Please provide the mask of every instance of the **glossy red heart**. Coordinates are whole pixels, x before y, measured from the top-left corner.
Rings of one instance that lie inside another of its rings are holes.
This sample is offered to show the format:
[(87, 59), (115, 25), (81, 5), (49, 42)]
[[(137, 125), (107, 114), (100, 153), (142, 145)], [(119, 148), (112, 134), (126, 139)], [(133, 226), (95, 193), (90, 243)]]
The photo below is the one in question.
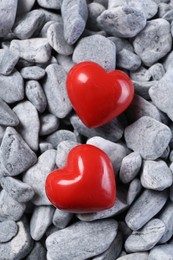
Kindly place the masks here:
[(124, 111), (125, 111), (130, 104), (133, 98), (134, 94), (134, 87), (131, 80), (123, 71), (117, 70), (107, 72), (99, 65), (93, 62), (83, 62), (76, 65), (72, 68), (68, 74), (66, 83), (68, 95), (74, 109), (80, 118), (87, 127), (97, 127), (102, 125), (108, 122), (119, 115)]
[(80, 213), (84, 213), (95, 212), (109, 208), (113, 206), (115, 202), (116, 191), (114, 171), (110, 160), (108, 156), (100, 149), (91, 145), (85, 144), (83, 145), (79, 145), (73, 148), (69, 153), (66, 166), (60, 169), (58, 169), (50, 173), (47, 178), (45, 187), (47, 196), (53, 205), (58, 208), (64, 210), (71, 212)]

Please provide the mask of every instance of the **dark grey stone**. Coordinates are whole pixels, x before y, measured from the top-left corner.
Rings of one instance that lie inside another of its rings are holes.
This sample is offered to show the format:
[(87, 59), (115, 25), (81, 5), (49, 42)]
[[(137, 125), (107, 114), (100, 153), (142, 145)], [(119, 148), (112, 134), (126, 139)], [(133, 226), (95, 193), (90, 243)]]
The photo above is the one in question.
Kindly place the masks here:
[(70, 141), (77, 142), (77, 141), (76, 137), (74, 133), (68, 130), (66, 130), (60, 129), (62, 130), (58, 130), (47, 137), (46, 136), (46, 141), (52, 144), (54, 148), (58, 148), (57, 147), (62, 141), (66, 141), (66, 140)]
[(42, 260), (46, 260), (46, 250), (40, 242), (35, 242), (34, 246), (32, 250), (29, 254), (25, 259), (26, 260), (35, 260), (37, 259)]
[(97, 31), (100, 29), (98, 28), (96, 20), (99, 15), (105, 10), (105, 8), (102, 4), (94, 2), (93, 2), (89, 4), (88, 5), (88, 13), (87, 28), (91, 29), (89, 30)]

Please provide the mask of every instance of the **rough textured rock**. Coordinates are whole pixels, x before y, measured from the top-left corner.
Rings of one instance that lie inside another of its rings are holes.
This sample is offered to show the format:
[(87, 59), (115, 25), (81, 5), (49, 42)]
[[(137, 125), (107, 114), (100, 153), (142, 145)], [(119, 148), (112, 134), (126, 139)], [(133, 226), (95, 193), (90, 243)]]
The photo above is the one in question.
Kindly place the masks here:
[(4, 221), (0, 223), (0, 243), (8, 242), (10, 240), (16, 235), (18, 231), (18, 227), (16, 223), (17, 222), (15, 222), (11, 220), (6, 220), (8, 221)]
[(19, 59), (19, 55), (18, 52), (14, 51), (10, 50), (12, 49), (7, 48), (5, 49), (0, 49), (0, 73), (4, 75), (8, 75), (12, 73), (14, 69), (14, 68), (17, 63)]

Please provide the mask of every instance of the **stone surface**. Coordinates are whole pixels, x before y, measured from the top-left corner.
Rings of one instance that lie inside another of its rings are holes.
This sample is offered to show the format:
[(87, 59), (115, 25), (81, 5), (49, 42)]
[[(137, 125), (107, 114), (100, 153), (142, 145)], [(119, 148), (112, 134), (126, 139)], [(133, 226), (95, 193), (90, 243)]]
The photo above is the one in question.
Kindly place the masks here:
[(134, 253), (125, 255), (118, 258), (116, 259), (119, 260), (140, 260), (138, 259), (143, 260), (148, 260), (148, 253), (144, 252), (140, 252), (142, 253)]
[(72, 57), (71, 56), (67, 56), (59, 54), (57, 56), (57, 60), (59, 64), (63, 67), (67, 74), (69, 72), (70, 70), (75, 64), (72, 60)]
[(19, 120), (17, 116), (9, 106), (0, 98), (0, 125), (5, 126), (15, 126), (19, 124)]
[(79, 41), (76, 46), (72, 57), (73, 58), (73, 62), (77, 63), (85, 61), (90, 61), (95, 62), (102, 66), (106, 71), (114, 70), (116, 65), (116, 48), (114, 43), (105, 37), (101, 35), (94, 35), (83, 38)]
[(93, 2), (89, 4), (88, 5), (88, 13), (87, 28), (91, 29), (89, 30), (97, 31), (100, 29), (98, 28), (96, 20), (99, 15), (105, 10), (105, 8), (102, 4), (94, 2)]
[(60, 210), (57, 208), (55, 211), (54, 215), (53, 216), (53, 224), (57, 227), (61, 229), (65, 228), (69, 223), (71, 220), (73, 216), (73, 214), (71, 213)]
[(139, 179), (135, 178), (136, 179), (133, 179), (129, 185), (129, 187), (126, 200), (128, 205), (131, 205), (134, 201), (136, 198), (140, 193), (142, 189), (142, 186)]
[(12, 73), (19, 59), (19, 55), (18, 52), (14, 51), (12, 51), (8, 48), (4, 49), (0, 49), (0, 73), (4, 75), (8, 75)]
[(48, 110), (57, 117), (60, 118), (64, 118), (71, 110), (72, 109), (70, 101), (67, 94), (65, 81), (66, 83), (66, 73), (63, 68), (62, 66), (55, 64), (50, 64), (46, 69), (47, 76), (44, 82), (43, 83), (43, 88), (45, 92), (47, 98), (48, 104)]
[(153, 80), (159, 80), (164, 76), (165, 72), (165, 70), (162, 64), (160, 63), (156, 63), (149, 68), (149, 73), (150, 73)]
[(172, 43), (172, 38), (170, 32), (170, 23), (165, 20), (161, 18), (153, 20), (147, 22), (147, 25), (142, 32), (138, 34), (133, 43), (135, 51), (140, 57), (145, 65), (147, 66), (151, 66), (152, 65), (167, 54), (171, 49)]
[(38, 80), (44, 77), (45, 75), (45, 70), (43, 68), (36, 66), (29, 66), (31, 67), (26, 67), (22, 68), (22, 70), (20, 72), (23, 78), (25, 79), (34, 80)]
[(62, 3), (61, 10), (64, 26), (64, 36), (66, 41), (70, 44), (74, 44), (79, 38), (83, 32), (85, 28), (86, 23), (88, 16), (88, 10), (86, 0), (64, 0)]
[(173, 253), (173, 247), (171, 243), (170, 245), (164, 244), (166, 245), (161, 245), (157, 246), (150, 251), (149, 255), (148, 260), (171, 260)]
[(125, 129), (125, 138), (127, 146), (134, 151), (140, 153), (143, 159), (149, 159), (153, 160), (159, 158), (163, 153), (167, 147), (171, 139), (172, 134), (171, 133), (170, 129), (165, 125), (147, 116), (143, 116)]
[(164, 243), (168, 241), (172, 236), (173, 234), (173, 202), (169, 201), (168, 201), (163, 209), (159, 215), (159, 217), (163, 222), (165, 225), (165, 231), (159, 242), (160, 243)]
[(58, 130), (47, 137), (46, 136), (46, 141), (52, 144), (54, 148), (58, 148), (57, 147), (62, 141), (66, 141), (66, 140), (70, 141), (77, 142), (77, 141), (76, 137), (74, 133), (68, 130), (66, 130), (60, 129), (62, 130)]
[(157, 219), (153, 219), (147, 223), (143, 228), (137, 231), (133, 231), (133, 233), (129, 236), (125, 242), (125, 248), (127, 252), (138, 252), (147, 251), (154, 247), (158, 242), (164, 233), (165, 231), (165, 226), (163, 222), (161, 220)]
[(161, 192), (149, 190), (145, 189), (143, 192), (140, 196), (130, 208), (127, 214), (125, 219), (127, 224), (131, 229), (135, 231), (140, 229), (141, 228), (151, 219), (160, 211), (165, 204), (168, 196), (167, 191), (163, 191)]
[(147, 100), (150, 100), (151, 99), (149, 95), (149, 90), (152, 86), (156, 86), (158, 83), (158, 81), (152, 81), (136, 80), (138, 81), (134, 80), (133, 79), (134, 90), (135, 88), (135, 93), (140, 96)]
[(57, 117), (52, 114), (44, 114), (40, 116), (40, 134), (41, 136), (48, 135), (52, 133), (58, 129), (60, 121), (59, 123), (59, 121)]
[(18, 231), (18, 227), (16, 223), (12, 220), (8, 220), (6, 221), (0, 222), (0, 243), (8, 242), (10, 240), (16, 235)]
[[(115, 220), (109, 219), (111, 220), (96, 221), (91, 223), (83, 222), (78, 222), (63, 230), (58, 231), (49, 236), (46, 241), (46, 245), (48, 252), (48, 256), (53, 260), (57, 260), (62, 259), (66, 260), (70, 258), (74, 260), (80, 259), (83, 260), (88, 258), (93, 257), (105, 251), (110, 245), (113, 241), (117, 233), (118, 224)], [(105, 237), (107, 238), (105, 241)]]
[(55, 169), (55, 163), (56, 151), (52, 149), (53, 150), (48, 150), (39, 156), (38, 161), (34, 166), (30, 167), (23, 176), (23, 181), (28, 184), (32, 187), (35, 193), (34, 197), (32, 199), (33, 204), (38, 206), (45, 205), (49, 205), (51, 204), (46, 195), (45, 190), (45, 181), (47, 176), (51, 171)]
[(132, 71), (136, 71), (141, 65), (141, 60), (139, 56), (138, 56), (134, 53), (126, 49), (123, 49), (117, 53), (117, 64), (116, 64), (118, 68), (125, 69)]
[(38, 259), (42, 260), (46, 260), (46, 250), (40, 242), (35, 242), (35, 244), (32, 250), (26, 258), (26, 260), (34, 260)]
[(44, 8), (50, 9), (48, 8), (58, 10), (60, 9), (62, 4), (62, 0), (50, 0), (52, 1), (48, 0), (37, 0), (38, 4)]
[(155, 161), (145, 160), (143, 163), (143, 168), (141, 174), (141, 183), (144, 188), (160, 191), (161, 191), (171, 186), (173, 182), (173, 176), (171, 171), (168, 167), (166, 163), (167, 162), (161, 161), (163, 160)]
[(1, 147), (2, 154), (1, 159), (2, 165), (4, 166), (5, 170), (8, 175), (13, 176), (17, 175), (23, 172), (32, 166), (37, 160), (37, 158), (35, 154), (23, 139), (20, 134), (19, 135), (15, 129), (11, 127), (7, 127), (2, 140)]
[(40, 123), (38, 113), (36, 109), (31, 102), (27, 101), (23, 101), (25, 102), (18, 103), (13, 109), (13, 110), (16, 114), (18, 117), (20, 122), (17, 129), (18, 129), (19, 132), (28, 145), (30, 146), (32, 150), (38, 150), (39, 139), (39, 135)]
[(35, 2), (35, 0), (18, 0), (18, 2), (17, 15), (19, 15), (19, 16), (24, 14), (30, 11), (32, 8)]

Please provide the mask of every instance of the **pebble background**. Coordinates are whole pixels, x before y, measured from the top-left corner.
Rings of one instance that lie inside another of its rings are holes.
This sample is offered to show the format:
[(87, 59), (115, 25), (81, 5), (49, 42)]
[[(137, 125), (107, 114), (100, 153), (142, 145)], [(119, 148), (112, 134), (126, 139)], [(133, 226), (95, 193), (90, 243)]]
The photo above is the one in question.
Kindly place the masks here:
[[(173, 0), (92, 0), (0, 0), (0, 7), (0, 260), (86, 260), (168, 260), (173, 259), (173, 94), (173, 53), (172, 49), (173, 27)], [(56, 168), (64, 166), (69, 151), (81, 142), (97, 146), (107, 153), (111, 160), (114, 168), (117, 182), (117, 197), (115, 205), (111, 209), (89, 214), (74, 214), (55, 209), (46, 197), (44, 186), (47, 175)], [(103, 66), (106, 71), (117, 69), (123, 70), (132, 78), (135, 89), (135, 98), (125, 113), (105, 125), (95, 129), (88, 129), (75, 113), (68, 98), (65, 85), (67, 73), (75, 64), (87, 60), (91, 60)]]

